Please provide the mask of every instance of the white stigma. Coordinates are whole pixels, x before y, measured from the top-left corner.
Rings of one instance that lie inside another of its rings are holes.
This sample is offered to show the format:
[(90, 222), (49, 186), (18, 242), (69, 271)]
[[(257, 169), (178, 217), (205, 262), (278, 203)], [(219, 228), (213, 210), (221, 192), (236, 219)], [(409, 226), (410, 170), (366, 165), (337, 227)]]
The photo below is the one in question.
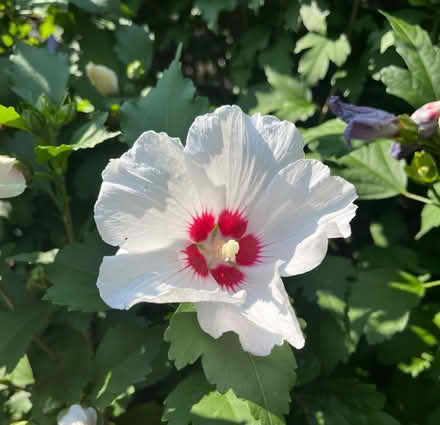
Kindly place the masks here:
[(239, 243), (235, 240), (231, 239), (222, 245), (221, 252), (224, 261), (226, 262), (230, 262), (235, 263), (236, 261), (236, 256), (238, 253), (240, 248)]

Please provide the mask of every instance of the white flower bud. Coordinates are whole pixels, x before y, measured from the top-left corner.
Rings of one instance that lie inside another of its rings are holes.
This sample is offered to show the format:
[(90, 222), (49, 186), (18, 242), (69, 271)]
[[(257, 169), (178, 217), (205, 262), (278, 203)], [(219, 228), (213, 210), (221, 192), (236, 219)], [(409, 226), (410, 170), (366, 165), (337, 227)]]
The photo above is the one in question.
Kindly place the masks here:
[(101, 95), (106, 96), (110, 96), (119, 94), (118, 79), (117, 74), (109, 68), (103, 65), (96, 65), (91, 62), (86, 65), (86, 72), (89, 79), (91, 83)]
[(5, 198), (14, 197), (19, 195), (25, 190), (26, 186), (26, 182), (23, 174), (17, 166), (19, 162), (14, 158), (6, 156), (0, 155), (0, 198)]
[(419, 131), (422, 137), (430, 137), (435, 134), (439, 126), (440, 110), (440, 101), (433, 101), (435, 102), (430, 102), (424, 105), (418, 109), (411, 115), (411, 119), (418, 125)]
[(97, 414), (95, 409), (91, 407), (87, 408), (84, 408), (77, 404), (70, 407), (66, 412), (59, 417), (57, 421), (58, 425), (96, 425), (97, 421)]

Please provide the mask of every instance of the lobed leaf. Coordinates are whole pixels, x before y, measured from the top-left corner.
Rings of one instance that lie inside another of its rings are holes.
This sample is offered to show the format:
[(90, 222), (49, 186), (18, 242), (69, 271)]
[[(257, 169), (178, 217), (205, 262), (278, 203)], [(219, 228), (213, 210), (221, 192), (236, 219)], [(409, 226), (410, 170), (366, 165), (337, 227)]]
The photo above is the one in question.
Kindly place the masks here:
[(337, 170), (337, 173), (355, 185), (359, 199), (382, 199), (398, 195), (406, 191), (407, 177), (404, 167), (404, 161), (398, 161), (392, 158), (389, 152), (391, 141), (386, 140), (382, 140), (362, 147), (338, 159), (338, 163), (346, 167), (341, 170)]
[(251, 401), (261, 408), (256, 408), (253, 413), (256, 418), (266, 423), (268, 418), (271, 414), (282, 415), (287, 413), (290, 400), (290, 391), (295, 381), (296, 362), (290, 347), (286, 344), (280, 347), (276, 346), (270, 355), (265, 357), (254, 356), (242, 350), (241, 346), (236, 335), (232, 333), (227, 333), (217, 340), (204, 333), (199, 327), (196, 315), (191, 306), (183, 304), (173, 316), (165, 335), (166, 340), (170, 342), (169, 356), (178, 369), (193, 363), (201, 356), (205, 374), (209, 382), (216, 385), (217, 391), (224, 393), (231, 388), (238, 397)]
[(144, 131), (153, 130), (157, 132), (165, 132), (171, 137), (178, 137), (184, 144), (189, 127), (196, 117), (208, 111), (208, 103), (207, 98), (195, 97), (195, 88), (191, 81), (183, 78), (180, 62), (181, 50), (180, 46), (173, 61), (155, 87), (145, 97), (124, 102), (121, 108), (121, 127), (124, 139), (130, 146)]

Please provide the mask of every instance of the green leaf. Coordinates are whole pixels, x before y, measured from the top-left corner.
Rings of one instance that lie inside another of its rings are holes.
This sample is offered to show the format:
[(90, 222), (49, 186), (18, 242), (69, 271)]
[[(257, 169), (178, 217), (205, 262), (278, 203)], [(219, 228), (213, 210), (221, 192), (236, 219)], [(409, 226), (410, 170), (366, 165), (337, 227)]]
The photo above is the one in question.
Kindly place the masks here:
[(241, 424), (246, 423), (250, 425), (261, 425), (260, 421), (255, 420), (251, 413), (251, 407), (247, 402), (236, 397), (233, 391), (230, 390), (224, 394), (214, 391), (205, 396), (196, 404), (192, 407), (191, 412), (199, 417), (193, 417), (192, 421), (193, 425), (206, 425), (205, 419), (220, 420), (219, 425), (224, 423), (231, 424)]
[(319, 382), (301, 394), (301, 398), (308, 425), (399, 425), (399, 422), (383, 411), (385, 401), (385, 397), (377, 391), (374, 385), (361, 383), (354, 379), (338, 379)]
[(142, 26), (134, 25), (128, 26), (121, 26), (116, 32), (117, 43), (115, 47), (115, 51), (119, 58), (123, 63), (128, 64), (136, 60), (142, 61), (144, 71), (148, 71), (151, 64), (153, 53), (153, 41), (150, 39), (149, 34)]
[(20, 359), (26, 352), (33, 338), (46, 328), (54, 309), (49, 303), (37, 302), (33, 304), (21, 306), (13, 311), (7, 312), (0, 312), (0, 332), (1, 336), (0, 343), (0, 357), (2, 365), (6, 366), (7, 370), (12, 370), (16, 365)]
[(423, 295), (423, 286), (417, 279), (407, 273), (398, 273), (393, 269), (382, 268), (359, 272), (358, 279), (353, 285), (349, 299), (349, 308), (348, 315), (352, 330), (359, 336), (364, 333), (369, 344), (376, 344), (384, 341), (395, 334), (404, 330), (407, 325), (411, 309), (417, 305)]
[(146, 329), (125, 325), (121, 325), (109, 329), (102, 340), (96, 352), (95, 365), (95, 378), (92, 392), (95, 406), (103, 408), (107, 406), (118, 396), (126, 390), (129, 386), (142, 381), (152, 371), (151, 364), (152, 361), (158, 353), (163, 334), (163, 327), (157, 327)]
[(100, 263), (101, 265), (103, 255), (110, 254), (110, 249), (99, 244), (94, 244), (74, 243), (63, 248), (57, 255), (54, 263), (47, 266), (48, 278), (54, 285), (47, 290), (44, 298), (52, 303), (65, 306), (70, 310), (78, 310), (86, 312), (101, 311), (109, 309), (100, 298), (96, 284)]
[(151, 89), (147, 96), (139, 99), (127, 101), (121, 106), (121, 127), (125, 141), (130, 145), (145, 131), (150, 130), (166, 132), (171, 137), (178, 137), (184, 144), (189, 127), (197, 115), (206, 113), (208, 109), (208, 102), (206, 98), (194, 97), (195, 89), (191, 81), (183, 78), (181, 69), (180, 58), (182, 49), (179, 45), (175, 58), (160, 80), (155, 88)]
[(27, 253), (21, 253), (7, 258), (8, 261), (23, 262), (30, 264), (50, 264), (54, 262), (59, 249), (56, 248), (51, 250), (43, 252), (39, 251)]
[(415, 239), (419, 239), (433, 229), (440, 226), (440, 207), (436, 205), (432, 204), (426, 204), (423, 208), (421, 215), (421, 224), (419, 232), (416, 234)]
[(254, 66), (257, 53), (267, 47), (270, 38), (271, 32), (269, 27), (261, 24), (257, 25), (253, 25), (241, 35), (237, 46), (232, 52), (232, 56), (230, 64), (230, 70), (233, 83), (239, 87), (247, 88), (249, 80), (252, 74), (252, 70)]
[(67, 56), (62, 53), (51, 54), (47, 49), (33, 47), (20, 42), (17, 46), (15, 54), (10, 57), (11, 65), (8, 71), (9, 78), (12, 84), (11, 89), (26, 102), (35, 106), (41, 94), (45, 94), (56, 104), (60, 104), (66, 95), (66, 89), (69, 76), (69, 64)]
[(14, 369), (10, 374), (5, 376), (6, 379), (10, 380), (11, 383), (16, 386), (22, 388), (35, 383), (34, 375), (27, 355), (24, 355), (19, 361)]
[(216, 31), (217, 29), (217, 21), (219, 13), (225, 10), (230, 11), (234, 10), (237, 5), (237, 0), (197, 0), (194, 2), (194, 6), (199, 8), (202, 13), (202, 17), (205, 21), (209, 29)]
[(71, 0), (71, 3), (84, 10), (93, 14), (101, 14), (114, 13), (118, 13), (120, 8), (120, 0)]
[(298, 72), (303, 75), (306, 80), (309, 84), (313, 85), (326, 76), (330, 62), (331, 61), (340, 67), (346, 60), (351, 51), (350, 45), (345, 35), (341, 35), (337, 40), (330, 40), (324, 36), (312, 33), (309, 33), (297, 41), (294, 52), (299, 53), (306, 49), (310, 49), (300, 58), (298, 66)]
[(71, 145), (62, 144), (57, 146), (47, 145), (39, 145), (35, 146), (35, 154), (37, 163), (42, 164), (50, 163), (60, 176), (67, 169), (68, 161), (73, 149)]
[[(54, 330), (52, 329), (49, 337), (45, 337), (45, 344), (50, 350), (50, 354), (44, 352), (33, 350), (30, 354), (30, 359), (34, 369), (35, 381), (34, 391), (39, 399), (49, 399), (54, 398), (63, 403), (70, 404), (77, 403), (82, 399), (82, 395), (85, 385), (90, 381), (92, 364), (92, 349), (90, 341), (87, 337), (70, 327), (59, 327)], [(69, 383), (63, 387), (62, 391), (60, 391), (60, 383)]]
[(309, 32), (316, 32), (325, 35), (327, 32), (327, 25), (326, 18), (331, 13), (327, 10), (321, 10), (315, 0), (314, 0), (309, 4), (305, 4), (301, 6), (299, 12), (304, 25)]
[(432, 45), (429, 35), (419, 25), (412, 25), (399, 18), (395, 17), (384, 12), (380, 12), (387, 18), (393, 29), (396, 50), (403, 59), (408, 67), (408, 71), (394, 66), (391, 66), (381, 70), (381, 80), (387, 87), (388, 92), (405, 100), (415, 108), (419, 107), (426, 103), (440, 98), (440, 48)]
[(213, 387), (209, 384), (201, 371), (196, 371), (196, 372), (182, 380), (176, 387), (167, 397), (164, 403), (165, 407), (162, 419), (163, 421), (167, 421), (168, 425), (188, 425), (191, 421), (191, 412), (192, 406), (197, 404), (202, 398), (213, 390)]
[(346, 324), (346, 314), (347, 306), (346, 297), (351, 281), (356, 275), (356, 270), (349, 259), (343, 257), (327, 256), (321, 265), (312, 271), (294, 279), (295, 284), (303, 287), (304, 296), (319, 307), (320, 311), (310, 306), (306, 307), (301, 315), (307, 322), (307, 339), (313, 351), (320, 358), (324, 373), (329, 373), (336, 367), (339, 362), (346, 362), (353, 351), (356, 343), (350, 336)]
[(196, 315), (191, 306), (183, 304), (171, 318), (169, 327), (165, 334), (166, 340), (170, 342), (169, 358), (175, 362), (176, 367), (180, 369), (202, 357), (202, 365), (206, 376), (209, 382), (215, 384), (218, 391), (222, 393), (232, 389), (238, 397), (251, 401), (264, 409), (253, 408), (254, 417), (263, 421), (272, 413), (279, 415), (287, 414), (289, 408), (290, 396), (289, 392), (295, 381), (296, 361), (290, 348), (287, 344), (274, 347), (271, 354), (265, 357), (254, 356), (242, 350), (241, 346), (236, 335), (232, 333), (227, 333), (217, 340), (202, 331), (198, 324)]
[(387, 140), (382, 140), (362, 147), (340, 158), (338, 162), (346, 167), (336, 172), (355, 185), (359, 199), (382, 199), (398, 195), (406, 191), (407, 177), (404, 167), (403, 161), (394, 160), (389, 153), (389, 149), (392, 142)]
[(292, 41), (290, 37), (286, 35), (278, 37), (275, 42), (259, 54), (258, 60), (262, 69), (268, 67), (282, 74), (287, 74), (291, 73), (293, 66), (293, 60), (291, 52), (292, 46)]
[(304, 296), (310, 301), (317, 304), (321, 309), (329, 312), (336, 319), (340, 319), (344, 317), (346, 306), (345, 298), (349, 285), (350, 280), (356, 275), (356, 270), (349, 259), (343, 257), (327, 256), (321, 265), (312, 271), (295, 279), (295, 283), (303, 286), (304, 292)]
[(23, 419), (25, 414), (29, 412), (32, 408), (32, 404), (30, 400), (31, 393), (25, 391), (19, 390), (14, 393), (8, 400), (4, 405), (5, 409), (9, 412), (12, 418), (17, 419)]
[(92, 148), (106, 140), (115, 137), (120, 134), (121, 131), (111, 132), (106, 129), (105, 124), (108, 116), (108, 112), (101, 112), (92, 117), (91, 120), (82, 126), (73, 134), (72, 139), (73, 143), (69, 145), (74, 151), (87, 148)]
[(385, 365), (396, 365), (400, 363), (409, 363), (413, 359), (419, 358), (425, 353), (436, 347), (440, 338), (440, 332), (433, 322), (432, 318), (438, 307), (434, 305), (425, 305), (420, 308), (413, 310), (408, 325), (404, 331), (395, 335), (389, 340), (381, 344), (377, 348), (377, 356), (380, 362)]
[(317, 126), (310, 128), (305, 129), (301, 128), (299, 129), (303, 137), (306, 145), (323, 137), (337, 135), (342, 135), (347, 125), (346, 123), (339, 119), (331, 119)]
[(312, 95), (311, 91), (305, 83), (291, 77), (277, 73), (277, 72), (267, 67), (265, 71), (268, 80), (273, 89), (270, 93), (260, 92), (256, 92), (258, 104), (251, 112), (252, 114), (258, 112), (262, 114), (275, 113), (279, 118), (294, 121), (300, 120), (304, 121), (315, 113), (317, 107), (312, 101)]
[(0, 125), (8, 126), (11, 127), (24, 130), (24, 131), (28, 131), (26, 123), (21, 117), (15, 110), (14, 107), (6, 107), (0, 104)]

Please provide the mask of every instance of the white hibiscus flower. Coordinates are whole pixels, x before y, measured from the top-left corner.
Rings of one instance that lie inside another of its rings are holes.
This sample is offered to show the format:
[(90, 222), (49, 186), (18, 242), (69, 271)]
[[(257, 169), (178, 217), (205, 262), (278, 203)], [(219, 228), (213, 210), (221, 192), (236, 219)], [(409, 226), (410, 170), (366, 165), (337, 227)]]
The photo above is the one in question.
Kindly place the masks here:
[(58, 425), (96, 425), (97, 421), (97, 414), (95, 409), (91, 407), (87, 408), (84, 408), (77, 404), (70, 407), (66, 412), (59, 417), (57, 421)]
[(9, 156), (0, 155), (0, 199), (5, 198), (14, 197), (19, 195), (25, 190), (26, 186), (26, 182), (23, 174), (17, 166), (18, 162), (15, 158), (7, 157)]
[(216, 339), (229, 330), (237, 333), (243, 348), (256, 355), (268, 355), (274, 346), (287, 341), (296, 348), (304, 346), (304, 337), (280, 277), (305, 273), (320, 264), (325, 256), (329, 238), (348, 237), (351, 232), (349, 222), (354, 217), (356, 207), (353, 203), (356, 197), (354, 186), (339, 177), (331, 177), (328, 167), (316, 160), (304, 160), (303, 139), (294, 125), (271, 116), (248, 116), (235, 106), (224, 106), (209, 114), (198, 117), (190, 128), (185, 149), (178, 139), (150, 131), (144, 133), (122, 157), (111, 161), (103, 172), (103, 183), (95, 208), (95, 219), (102, 238), (108, 243), (121, 247), (116, 255), (104, 258), (97, 283), (102, 299), (113, 308), (126, 309), (140, 302), (195, 302), (198, 319), (202, 329)]

